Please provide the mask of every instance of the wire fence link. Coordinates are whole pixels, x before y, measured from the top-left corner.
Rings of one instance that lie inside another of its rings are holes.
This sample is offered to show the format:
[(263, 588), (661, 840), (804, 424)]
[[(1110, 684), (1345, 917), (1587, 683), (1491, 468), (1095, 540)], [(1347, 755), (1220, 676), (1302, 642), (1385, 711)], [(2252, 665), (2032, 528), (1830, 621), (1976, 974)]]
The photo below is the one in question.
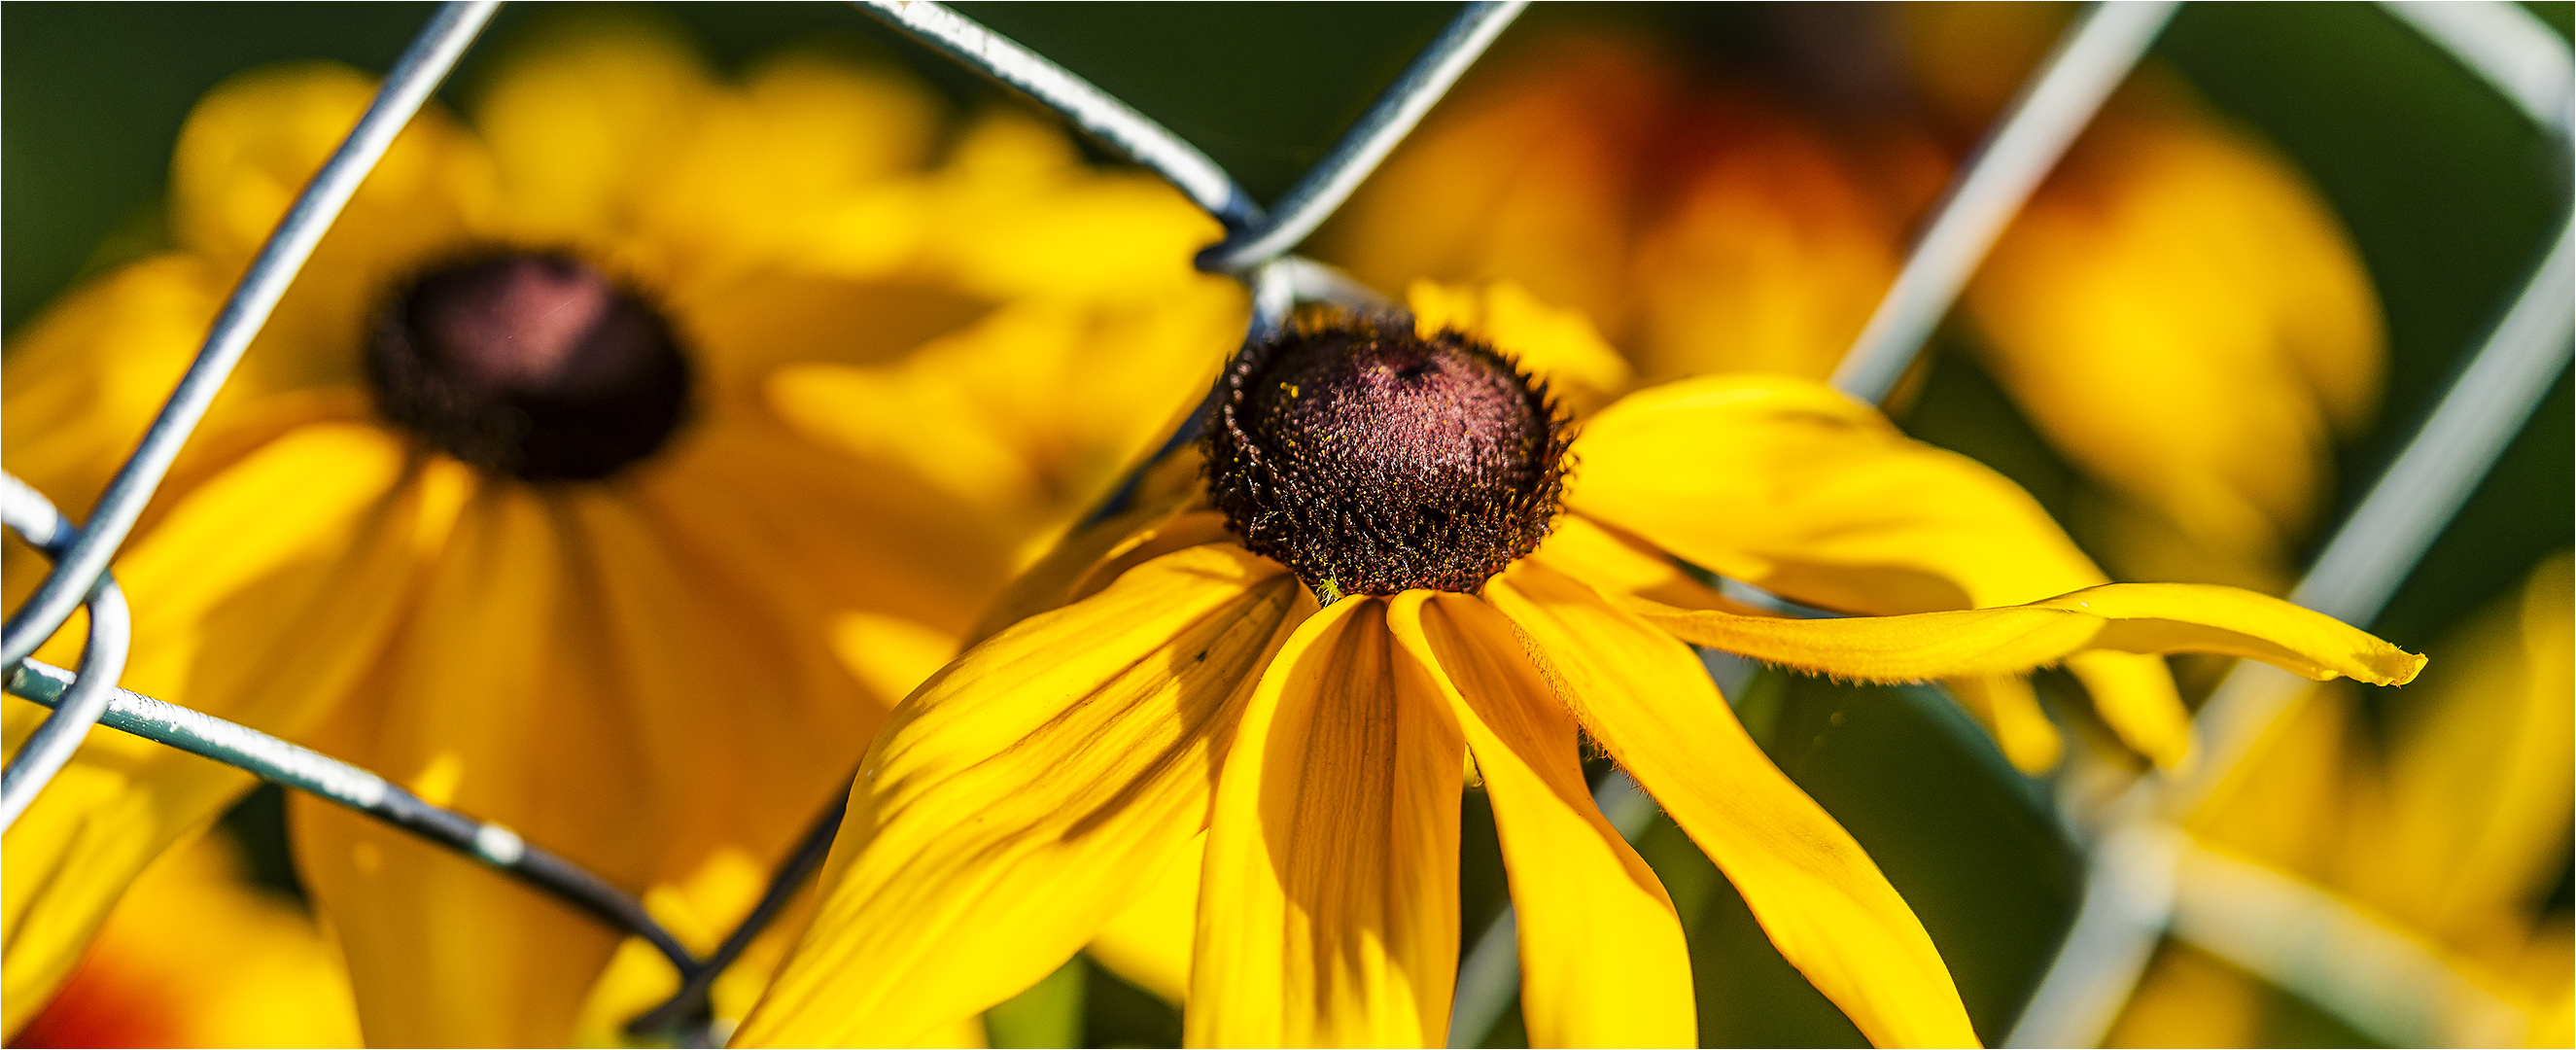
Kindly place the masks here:
[[(629, 1031), (704, 1038), (708, 989), (818, 869), (842, 820), (847, 792), (828, 800), (742, 922), (702, 961), (651, 917), (634, 895), (499, 826), (430, 804), (378, 774), (206, 714), (114, 687), (127, 643), (124, 603), (107, 566), (208, 405), (358, 185), (491, 19), (499, 0), (446, 3), (396, 62), (366, 113), (296, 200), (226, 302), (195, 361), (81, 527), (12, 477), (0, 489), (8, 526), (57, 561), (41, 586), (7, 621), (0, 648), (8, 692), (55, 709), (0, 781), (0, 827), (20, 813), (95, 723), (211, 759), (330, 800), (474, 857), (647, 941), (679, 971), (680, 991), (630, 1023)], [(1201, 269), (1237, 276), (1252, 295), (1246, 346), (1271, 336), (1300, 302), (1382, 309), (1386, 301), (1344, 273), (1287, 253), (1334, 213), (1525, 8), (1526, 0), (1469, 3), (1272, 209), (1266, 211), (1202, 150), (1063, 67), (931, 0), (853, 0), (852, 7), (1021, 93), (1174, 186), (1226, 228), (1225, 238), (1196, 257)], [(2078, 18), (1954, 182), (1833, 380), (1844, 392), (1875, 402), (1903, 375), (2004, 227), (2175, 13), (2175, 0), (2098, 4)], [(2485, 474), (2569, 360), (2569, 235), (2563, 230), (2545, 264), (2435, 412), (2328, 546), (2294, 599), (2354, 621), (2375, 613)], [(2172, 789), (2150, 773), (2105, 833), (2089, 836), (2094, 873), (2075, 928), (2012, 1039), (2089, 1046), (2138, 975), (2137, 932), (2150, 949), (2172, 919), (2173, 871), (2185, 851), (2154, 846), (2143, 794)], [(2570, 110), (2567, 46), (2528, 14), (2499, 0), (2389, 7), (2565, 141)], [(1519, 974), (1513, 917), (1508, 908), (1463, 963), (1451, 1045), (1478, 1044), (1513, 1001)], [(2224, 690), (2194, 726), (2212, 756), (2269, 717)], [(1596, 801), (1624, 836), (1641, 834), (1657, 807), (1623, 772), (1597, 784)], [(28, 658), (85, 603), (92, 615), (79, 675)], [(1091, 520), (1119, 509), (1135, 490), (1131, 477)], [(1193, 434), (1188, 423), (1155, 456), (1175, 450)]]
[[(111, 573), (100, 573), (84, 601), (91, 617), (78, 681), (62, 699), (55, 714), (49, 715), (30, 735), (0, 777), (0, 831), (10, 827), (45, 784), (70, 760), (89, 730), (108, 709), (112, 685), (121, 677), (128, 653), (131, 615), (123, 595)], [(0, 474), (0, 520), (49, 557), (59, 557), (78, 532), (47, 499), (15, 478)]]

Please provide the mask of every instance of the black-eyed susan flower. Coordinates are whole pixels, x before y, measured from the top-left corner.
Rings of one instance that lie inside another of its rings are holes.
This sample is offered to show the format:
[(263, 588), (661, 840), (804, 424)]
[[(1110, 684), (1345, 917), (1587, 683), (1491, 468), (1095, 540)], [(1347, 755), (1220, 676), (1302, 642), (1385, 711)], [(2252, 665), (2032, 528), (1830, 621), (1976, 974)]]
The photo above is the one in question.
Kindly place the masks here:
[[(2070, 547), (2007, 481), (1962, 458), (1905, 440), (1872, 410), (1809, 380), (1714, 376), (1644, 389), (1577, 421), (1540, 376), (1599, 374), (1604, 349), (1579, 321), (1516, 299), (1502, 324), (1454, 326), (1427, 319), (1311, 318), (1238, 360), (1224, 377), (1198, 451), (1159, 467), (1161, 498), (1065, 545), (1017, 589), (1034, 614), (978, 643), (903, 702), (864, 763), (811, 925), (736, 1040), (747, 1045), (903, 1045), (940, 1031), (1042, 978), (1184, 865), (1197, 893), (1184, 1026), (1191, 1045), (1442, 1045), (1458, 955), (1458, 806), (1470, 767), (1491, 799), (1519, 922), (1525, 1019), (1534, 1045), (1694, 1045), (1694, 1006), (1683, 934), (1659, 881), (1594, 807), (1580, 764), (1585, 736), (1626, 767), (1727, 874), (1780, 951), (1880, 1045), (1963, 1045), (1977, 1040), (1938, 952), (1907, 905), (1843, 828), (1774, 767), (1735, 720), (1690, 644), (1859, 680), (2005, 675), (2064, 660), (2209, 650), (2266, 659), (2311, 676), (2404, 682), (2422, 660), (2325, 617), (2246, 591), (2190, 585), (2097, 585), (1998, 605), (1993, 596), (2056, 571)], [(1685, 570), (1683, 561), (1750, 578), (1800, 601), (1879, 616), (1795, 621), (1743, 610)]]
[[(1241, 330), (1241, 293), (1180, 261), (1216, 227), (1158, 182), (1086, 168), (1059, 134), (1005, 113), (944, 133), (941, 107), (912, 81), (825, 58), (786, 56), (722, 85), (679, 46), (633, 29), (596, 27), (527, 49), (497, 68), (467, 126), (433, 110), (404, 133), (331, 232), (199, 430), (116, 566), (137, 610), (127, 686), (254, 726), (385, 773), (428, 799), (497, 821), (640, 894), (664, 923), (704, 951), (745, 911), (816, 807), (837, 792), (890, 705), (945, 661), (995, 590), (1191, 404)], [(369, 80), (339, 67), (299, 66), (238, 77), (201, 102), (179, 141), (169, 206), (171, 247), (80, 288), (12, 344), (6, 370), (6, 467), (77, 513), (98, 491), (197, 346), (223, 295), (287, 204), (370, 98)], [(539, 1046), (607, 1035), (672, 985), (666, 966), (593, 991), (620, 937), (589, 916), (388, 828), (302, 798), (291, 809), (301, 874), (344, 946), (370, 1042)], [(127, 881), (248, 789), (246, 773), (102, 732), (6, 836), (5, 1007), (13, 1030), (46, 1001)], [(741, 1010), (763, 975), (760, 953), (716, 990), (718, 1012)], [(31, 551), (9, 548), (11, 600), (41, 576)], [(1085, 361), (1086, 397), (1056, 401), (1071, 361)], [(13, 746), (42, 712), (10, 700)]]
[[(1384, 288), (1419, 280), (1510, 280), (1597, 317), (1648, 381), (1753, 371), (1826, 378), (1896, 276), (1904, 240), (1955, 164), (2044, 51), (2059, 13), (1926, 4), (1886, 17), (1887, 57), (1913, 66), (1880, 70), (1923, 104), (1852, 112), (1741, 82), (1699, 82), (1657, 48), (1614, 37), (1563, 35), (1475, 80), (1353, 202), (1326, 252)], [(2322, 200), (2290, 164), (2153, 68), (2113, 100), (2003, 236), (1961, 303), (1970, 345), (2047, 440), (2090, 477), (2082, 522), (2124, 576), (2284, 588), (2288, 556), (2318, 509), (2333, 445), (2371, 415), (2384, 353), (2377, 303), (2357, 253)], [(2054, 764), (2061, 743), (2023, 682), (1991, 678), (1953, 683), (2018, 765), (2036, 771)], [(2169, 767), (2186, 755), (2180, 702), (2115, 699), (2105, 714), (2133, 748)], [(1988, 55), (1995, 39), (2022, 44), (2017, 61)]]

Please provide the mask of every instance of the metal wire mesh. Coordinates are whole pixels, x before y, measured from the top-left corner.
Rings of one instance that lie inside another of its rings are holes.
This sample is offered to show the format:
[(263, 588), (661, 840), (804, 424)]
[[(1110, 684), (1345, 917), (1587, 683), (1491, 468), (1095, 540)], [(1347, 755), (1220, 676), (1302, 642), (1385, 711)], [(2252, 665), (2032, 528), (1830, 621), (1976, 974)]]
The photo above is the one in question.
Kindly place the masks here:
[[(626, 891), (499, 826), (432, 805), (377, 774), (217, 718), (113, 687), (124, 661), (129, 617), (108, 565), (220, 387), (357, 187), (491, 19), (499, 0), (446, 3), (397, 61), (366, 113), (298, 197), (234, 289), (192, 364), (86, 521), (75, 526), (15, 477), (0, 487), (6, 524), (56, 563), (42, 584), (7, 620), (0, 646), (8, 693), (54, 708), (0, 779), (0, 828), (15, 820), (95, 723), (206, 757), (351, 808), (465, 854), (648, 941), (680, 972), (680, 992), (630, 1024), (631, 1031), (672, 1031), (705, 1018), (707, 989), (818, 866), (841, 820), (843, 799), (830, 800), (744, 921), (704, 960), (692, 955)], [(1300, 302), (1377, 305), (1375, 293), (1329, 267), (1289, 254), (1347, 199), (1525, 7), (1526, 0), (1468, 3), (1316, 165), (1266, 211), (1199, 148), (1043, 56), (929, 0), (856, 0), (865, 13), (1044, 105), (1113, 151), (1167, 180), (1225, 227), (1225, 239), (1198, 255), (1199, 268), (1242, 279), (1254, 300), (1247, 341), (1266, 338)], [(1876, 402), (1903, 376), (2004, 228), (2173, 16), (2176, 1), (2099, 3), (2075, 21), (1956, 177), (1833, 379), (1840, 390)], [(2392, 595), (2570, 361), (2570, 232), (2562, 228), (2546, 258), (2415, 435), (2325, 547), (2291, 599), (2349, 621), (2367, 620)], [(2173, 921), (2172, 847), (2158, 836), (2174, 806), (2218, 780), (2287, 704), (2286, 675), (2245, 664), (2229, 678), (2194, 723), (2204, 760), (2186, 777), (2148, 774), (2106, 808), (2067, 815), (2083, 834), (2093, 871), (2076, 925), (2010, 1039), (2016, 1045), (2092, 1045), (2137, 981), (2148, 953)], [(2570, 124), (2570, 65), (2565, 42), (2517, 6), (2487, 2), (2387, 5), (2565, 144)], [(1461, 964), (1451, 1045), (1477, 1045), (1511, 1004), (1518, 973), (1513, 917), (1507, 906)], [(1596, 801), (1624, 835), (1640, 834), (1656, 807), (1623, 773), (1597, 784)], [(84, 606), (90, 632), (78, 674), (28, 658)], [(2365, 1030), (2401, 1043), (2427, 1041), (2426, 1031), (2357, 1016)], [(1134, 491), (1132, 478), (1092, 519), (1114, 512)], [(1730, 593), (1763, 601), (1757, 590), (1726, 580)]]

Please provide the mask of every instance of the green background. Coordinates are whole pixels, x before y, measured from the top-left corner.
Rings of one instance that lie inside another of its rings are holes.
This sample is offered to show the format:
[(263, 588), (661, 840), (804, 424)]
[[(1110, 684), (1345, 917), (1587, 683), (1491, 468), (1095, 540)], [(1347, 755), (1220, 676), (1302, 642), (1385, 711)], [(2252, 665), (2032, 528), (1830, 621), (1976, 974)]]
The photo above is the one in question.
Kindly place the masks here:
[[(2350, 508), (2424, 415), (2532, 266), (2569, 206), (2569, 159), (2478, 81), (2376, 8), (2359, 5), (2188, 5), (2155, 49), (2221, 107), (2269, 136), (2315, 180), (2352, 231), (2384, 301), (2392, 352), (2387, 400), (2377, 427), (2340, 451), (2337, 513)], [(326, 57), (381, 71), (431, 12), (430, 4), (90, 4), (0, 3), (0, 325), (11, 333), (82, 275), (154, 246), (171, 143), (192, 101), (227, 75), (267, 61)], [(2000, 1040), (2073, 909), (2080, 869), (2036, 783), (2014, 774), (1954, 708), (1921, 689), (1854, 689), (1765, 672), (1737, 702), (1774, 759), (1852, 829), (1915, 906), (1953, 967), (1982, 1035)], [(962, 4), (958, 8), (1069, 66), (1191, 139), (1264, 199), (1284, 189), (1455, 10), (1434, 4)], [(2571, 401), (2563, 374), (2512, 448), (2374, 627), (2394, 642), (2420, 650), (2467, 613), (2509, 591), (2537, 559), (2571, 543)], [(1730, 888), (1667, 822), (1642, 840), (1691, 928), (1705, 1040), (1713, 1044), (1857, 1044), (1858, 1034), (1771, 951)], [(784, 43), (816, 40), (915, 69), (966, 105), (1013, 104), (1002, 94), (838, 4), (661, 5), (646, 14), (683, 23), (727, 66)], [(1941, 354), (1905, 424), (1918, 435), (1986, 459), (2062, 511), (2076, 481), (1965, 354)], [(1179, 1032), (1169, 1008), (1080, 961), (992, 1018), (1001, 1043), (1169, 1044)], [(1603, 5), (1558, 9), (1542, 5), (1513, 34), (1589, 20), (1644, 25), (1727, 63), (1743, 54), (1741, 10)], [(1503, 900), (1489, 818), (1470, 796), (1464, 917), (1470, 941)], [(254, 797), (228, 824), (262, 848), (270, 879), (288, 888), (273, 790)], [(2282, 1041), (2336, 1043), (2360, 1038), (2284, 998), (2272, 1021)], [(505, 7), (494, 40), (551, 15), (545, 4)], [(482, 67), (471, 55), (445, 96), (470, 98)], [(2532, 6), (2564, 33), (2569, 4)], [(1519, 1039), (1516, 1017), (1494, 1039)]]

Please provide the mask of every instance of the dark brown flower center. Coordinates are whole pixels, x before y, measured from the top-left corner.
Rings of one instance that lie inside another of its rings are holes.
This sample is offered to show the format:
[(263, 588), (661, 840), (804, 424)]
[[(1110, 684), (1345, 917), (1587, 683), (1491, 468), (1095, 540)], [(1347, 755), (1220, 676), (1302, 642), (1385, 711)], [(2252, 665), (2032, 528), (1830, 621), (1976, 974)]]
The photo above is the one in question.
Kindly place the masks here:
[(467, 463), (532, 481), (587, 480), (608, 476), (660, 449), (683, 419), (690, 392), (691, 372), (667, 322), (655, 309), (587, 263), (557, 254), (514, 253), (435, 270), (413, 283), (381, 318), (371, 341), (367, 364), (386, 417)]
[(1569, 428), (1544, 389), (1488, 346), (1454, 330), (1423, 338), (1406, 319), (1360, 319), (1301, 325), (1239, 359), (1224, 380), (1203, 442), (1210, 497), (1247, 548), (1288, 565), (1327, 603), (1345, 594), (1387, 595), (1410, 589), (1470, 592), (1539, 544), (1559, 506)]

